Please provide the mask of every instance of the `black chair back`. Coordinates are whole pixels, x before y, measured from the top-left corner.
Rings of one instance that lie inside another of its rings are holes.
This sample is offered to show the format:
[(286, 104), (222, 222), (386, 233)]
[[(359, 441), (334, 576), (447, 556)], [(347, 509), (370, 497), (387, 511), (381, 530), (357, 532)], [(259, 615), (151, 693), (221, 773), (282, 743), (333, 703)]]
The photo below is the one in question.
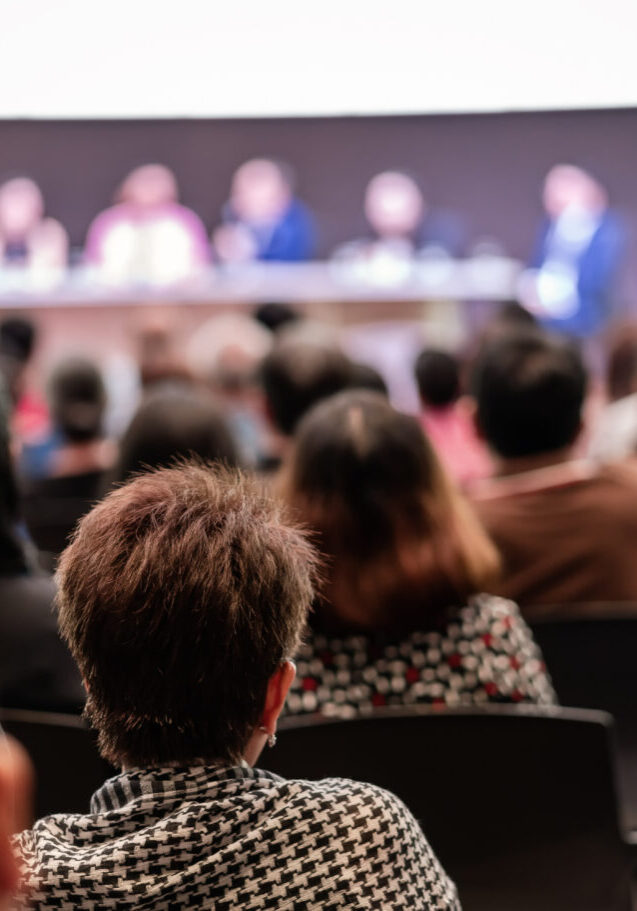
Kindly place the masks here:
[(612, 721), (606, 714), (573, 710), (494, 706), (490, 708), (437, 712), (426, 707), (379, 711), (372, 716), (345, 721), (285, 719), (276, 748), (263, 754), (258, 764), (289, 778), (345, 777), (372, 782), (399, 795), (420, 821), (428, 840), (458, 887), (464, 911), (627, 911), (630, 907), (630, 857), (619, 826), (610, 740)]
[(55, 812), (88, 813), (91, 794), (116, 772), (98, 753), (94, 735), (78, 716), (7, 709), (0, 709), (0, 722), (5, 730), (21, 742), (28, 752), (34, 765), (36, 776), (36, 789), (34, 805), (34, 815), (36, 819)]
[(637, 605), (632, 609), (634, 616), (612, 616), (613, 604), (602, 610), (609, 616), (572, 619), (568, 618), (568, 609), (564, 609), (561, 619), (550, 619), (532, 624), (533, 633), (541, 649), (561, 705), (605, 710), (614, 716), (616, 724), (620, 792), (627, 827), (637, 828)]

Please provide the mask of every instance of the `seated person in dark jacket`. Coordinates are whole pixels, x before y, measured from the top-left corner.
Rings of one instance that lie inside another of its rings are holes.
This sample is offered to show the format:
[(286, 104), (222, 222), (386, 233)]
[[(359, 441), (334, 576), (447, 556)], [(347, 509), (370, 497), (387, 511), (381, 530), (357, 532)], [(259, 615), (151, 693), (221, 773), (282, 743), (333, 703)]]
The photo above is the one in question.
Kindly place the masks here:
[(265, 159), (253, 159), (243, 164), (236, 172), (233, 178), (230, 197), (223, 210), (223, 223), (213, 234), (213, 247), (218, 258), (223, 262), (244, 262), (254, 260), (288, 262), (298, 262), (310, 259), (314, 251), (315, 241), (313, 220), (306, 206), (294, 196), (294, 179), (291, 169), (285, 164)]
[(100, 495), (104, 471), (112, 464), (115, 453), (114, 444), (103, 437), (102, 425), (106, 403), (106, 394), (100, 371), (91, 361), (80, 358), (69, 358), (58, 365), (49, 380), (49, 394), (53, 432), (39, 447), (25, 447), (23, 461), (27, 466), (37, 464), (43, 476), (24, 483), (24, 514), (30, 532), (38, 548), (44, 552), (56, 555), (63, 550), (77, 521)]
[(405, 277), (415, 257), (458, 257), (464, 254), (467, 246), (467, 232), (464, 220), (455, 213), (431, 207), (414, 179), (408, 174), (398, 171), (385, 171), (374, 176), (366, 186), (364, 200), (364, 212), (370, 230), (368, 235), (343, 244), (334, 253), (335, 259), (361, 270), (367, 279), (390, 284)]
[(26, 535), (20, 525), (18, 495), (11, 463), (5, 411), (0, 406), (0, 706), (18, 708), (58, 711), (80, 711), (84, 701), (84, 694), (79, 674), (67, 649), (59, 637), (53, 607), (56, 588), (52, 579), (37, 572)]

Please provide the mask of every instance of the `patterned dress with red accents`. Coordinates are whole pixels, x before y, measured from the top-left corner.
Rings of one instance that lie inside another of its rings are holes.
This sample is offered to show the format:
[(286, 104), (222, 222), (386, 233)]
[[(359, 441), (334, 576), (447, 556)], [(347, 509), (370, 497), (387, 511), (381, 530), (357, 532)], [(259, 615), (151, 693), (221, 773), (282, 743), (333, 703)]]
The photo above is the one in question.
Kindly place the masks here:
[(383, 706), (425, 703), (438, 707), (523, 702), (544, 705), (557, 704), (556, 696), (538, 647), (514, 602), (483, 594), (472, 598), (466, 606), (452, 612), (449, 621), (439, 628), (398, 637), (382, 633), (346, 635), (334, 638), (310, 631), (296, 658), (297, 673), (284, 709), (287, 714), (318, 713), (326, 716), (348, 718)]

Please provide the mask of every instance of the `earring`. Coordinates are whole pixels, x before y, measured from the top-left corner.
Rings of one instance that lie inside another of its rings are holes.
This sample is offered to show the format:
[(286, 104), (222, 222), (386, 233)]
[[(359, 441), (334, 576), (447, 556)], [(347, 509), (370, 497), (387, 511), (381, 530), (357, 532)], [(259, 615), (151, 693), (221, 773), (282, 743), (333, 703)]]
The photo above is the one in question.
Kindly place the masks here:
[(270, 733), (269, 735), (266, 726), (261, 725), (258, 729), (262, 732), (268, 734), (267, 743), (270, 748), (274, 747), (277, 741), (277, 737), (276, 733)]

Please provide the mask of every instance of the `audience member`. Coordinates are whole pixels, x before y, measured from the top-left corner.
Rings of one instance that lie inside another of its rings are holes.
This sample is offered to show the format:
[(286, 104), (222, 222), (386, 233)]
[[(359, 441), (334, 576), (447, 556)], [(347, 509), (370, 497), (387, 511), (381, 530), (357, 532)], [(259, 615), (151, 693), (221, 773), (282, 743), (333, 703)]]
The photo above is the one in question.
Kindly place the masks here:
[(144, 315), (135, 328), (135, 337), (136, 359), (139, 372), (140, 390), (149, 391), (162, 384), (183, 382), (187, 384), (194, 379), (185, 361), (182, 349), (183, 342), (181, 337), (179, 316), (171, 311), (158, 310)]
[(18, 441), (28, 441), (45, 432), (49, 422), (48, 410), (45, 403), (36, 391), (28, 384), (27, 371), (35, 348), (37, 336), (36, 327), (31, 320), (20, 315), (9, 315), (0, 322), (0, 374), (9, 392), (12, 403), (11, 429)]
[(504, 335), (523, 330), (540, 329), (540, 324), (535, 316), (515, 298), (500, 303), (493, 315), (482, 329), (477, 341), (480, 347)]
[(18, 315), (13, 315), (5, 318), (0, 322), (0, 369), (14, 405), (18, 402), (23, 392), (22, 386), (24, 370), (33, 353), (36, 336), (35, 326), (30, 320)]
[(271, 332), (253, 318), (244, 313), (222, 313), (210, 318), (195, 330), (187, 345), (187, 361), (194, 376), (210, 390), (221, 405), (239, 446), (243, 464), (253, 466), (259, 462), (267, 445), (265, 439), (267, 431), (263, 414), (262, 398), (258, 380), (258, 369), (263, 359), (271, 349), (273, 341)]
[(606, 385), (607, 403), (596, 416), (589, 443), (589, 453), (593, 459), (604, 462), (616, 461), (634, 455), (637, 451), (637, 328), (630, 326), (622, 329), (615, 337), (610, 347), (606, 375)]
[(492, 472), (487, 451), (476, 435), (471, 407), (461, 393), (461, 371), (458, 359), (449, 352), (436, 349), (425, 349), (419, 354), (414, 370), (421, 403), (421, 421), (426, 433), (443, 465), (454, 479), (463, 485), (487, 476)]
[(32, 477), (24, 482), (24, 515), (33, 538), (39, 549), (46, 553), (57, 555), (63, 550), (77, 521), (91, 506), (101, 491), (105, 471), (111, 467), (115, 456), (115, 445), (103, 436), (103, 421), (106, 404), (106, 395), (101, 373), (92, 361), (77, 357), (62, 361), (54, 370), (49, 381), (49, 395), (53, 434), (41, 444), (24, 448), (23, 462)]
[(192, 465), (145, 474), (112, 493), (84, 519), (60, 566), (60, 622), (88, 686), (87, 715), (97, 729), (102, 755), (123, 770), (93, 795), (90, 815), (58, 815), (41, 820), (14, 840), (27, 889), (23, 905), (33, 909), (111, 904), (119, 908), (213, 907), (218, 908), (352, 908), (459, 909), (454, 888), (429, 848), (415, 820), (396, 797), (371, 785), (342, 780), (288, 781), (253, 768), (266, 742), (273, 744), (278, 717), (295, 671), (291, 662), (312, 596), (313, 550), (272, 501), (265, 499), (244, 479)]
[(117, 483), (126, 481), (139, 472), (146, 469), (167, 466), (177, 459), (193, 456), (209, 461), (222, 462), (230, 466), (237, 466), (239, 461), (237, 447), (222, 413), (208, 396), (192, 389), (176, 386), (172, 388), (166, 387), (151, 394), (142, 402), (120, 442), (119, 454), (113, 473), (112, 480)]
[(474, 390), (477, 401), (477, 425), (496, 459), (496, 477), (475, 488), (475, 503), (480, 516), (502, 554), (505, 572), (499, 591), (519, 602), (529, 617), (548, 611), (551, 605), (637, 601), (637, 567), (632, 546), (637, 534), (637, 471), (627, 464), (597, 468), (590, 462), (575, 459), (575, 446), (582, 427), (581, 413), (588, 382), (579, 351), (570, 343), (534, 332), (504, 337), (485, 348), (475, 367)]
[(537, 648), (514, 603), (482, 593), (493, 586), (499, 567), (497, 553), (468, 506), (448, 480), (417, 421), (394, 410), (378, 393), (349, 391), (314, 407), (298, 428), (296, 444), (282, 478), (282, 494), (314, 537), (326, 563), (326, 580), (310, 620), (311, 630), (298, 654), (298, 674), (286, 706), (291, 713), (316, 712), (345, 718), (378, 706), (424, 702), (436, 705), (461, 705), (491, 701), (552, 703), (555, 697)]
[(267, 159), (251, 159), (240, 166), (233, 176), (230, 197), (223, 210), (223, 224), (215, 230), (212, 240), (216, 254), (222, 262), (234, 263), (254, 260), (292, 262), (308, 260), (313, 254), (315, 243), (313, 220), (306, 206), (294, 196), (294, 174), (288, 165)]
[(317, 402), (349, 387), (353, 380), (351, 362), (330, 338), (314, 337), (307, 326), (298, 331), (293, 328), (288, 330), (278, 338), (272, 350), (263, 360), (260, 373), (265, 399), (266, 412), (273, 429), (272, 454), (260, 467), (264, 470), (272, 471), (279, 467), (282, 459), (289, 447), (297, 424), (304, 414)]
[(6, 404), (0, 395), (0, 706), (7, 707), (57, 711), (79, 711), (83, 705), (84, 695), (79, 675), (65, 646), (59, 637), (52, 608), (56, 590), (53, 580), (37, 571), (34, 553), (21, 522), (19, 498), (10, 455)]
[(142, 307), (130, 320), (129, 332), (132, 344), (130, 352), (119, 349), (111, 351), (105, 363), (104, 376), (107, 389), (108, 405), (105, 417), (105, 424), (108, 435), (115, 439), (121, 437), (132, 418), (144, 394), (166, 385), (195, 385), (196, 379), (187, 363), (184, 348), (184, 336), (183, 315), (176, 306)]
[(610, 402), (614, 402), (629, 396), (637, 391), (637, 326), (630, 324), (622, 327), (616, 331), (609, 345), (608, 361), (606, 377), (607, 397)]
[(175, 176), (167, 167), (159, 164), (147, 164), (133, 170), (126, 178), (116, 194), (116, 204), (98, 215), (89, 227), (84, 253), (85, 261), (97, 269), (100, 280), (109, 284), (151, 283), (161, 285), (191, 277), (209, 263), (210, 255), (207, 234), (202, 222), (194, 212), (178, 203), (178, 188)]

